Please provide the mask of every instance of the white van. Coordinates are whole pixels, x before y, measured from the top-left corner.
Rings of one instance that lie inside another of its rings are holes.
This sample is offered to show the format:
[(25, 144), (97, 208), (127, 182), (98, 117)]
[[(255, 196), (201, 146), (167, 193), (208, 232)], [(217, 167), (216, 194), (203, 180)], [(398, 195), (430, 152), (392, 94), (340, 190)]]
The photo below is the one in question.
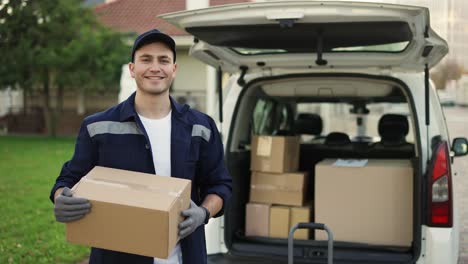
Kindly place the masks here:
[[(451, 166), (454, 156), (466, 155), (468, 143), (465, 138), (456, 138), (451, 145), (442, 110), (435, 92), (429, 80), (429, 69), (438, 63), (448, 52), (447, 43), (430, 28), (428, 8), (375, 3), (298, 1), (235, 4), (161, 15), (163, 19), (185, 30), (194, 36), (195, 40), (190, 52), (192, 56), (232, 76), (223, 91), (223, 133), (227, 166), (233, 178), (233, 196), (222, 221), (213, 219), (207, 229), (209, 263), (287, 263), (287, 240), (282, 238), (247, 236), (245, 232), (245, 207), (249, 201), (250, 179), (250, 166), (252, 135), (301, 136), (299, 169), (314, 174), (316, 164), (325, 159), (406, 160), (411, 162), (412, 176), (411, 199), (405, 204), (412, 207), (412, 217), (405, 229), (411, 230), (409, 246), (401, 246), (340, 240), (338, 236), (334, 239), (333, 263), (384, 263), (457, 264), (459, 248), (459, 223), (454, 186), (456, 179), (452, 176)], [(326, 263), (327, 255), (326, 240), (310, 238), (296, 241), (294, 255), (296, 263)], [(357, 205), (351, 218), (356, 219), (365, 209)], [(312, 179), (308, 190), (313, 193)]]

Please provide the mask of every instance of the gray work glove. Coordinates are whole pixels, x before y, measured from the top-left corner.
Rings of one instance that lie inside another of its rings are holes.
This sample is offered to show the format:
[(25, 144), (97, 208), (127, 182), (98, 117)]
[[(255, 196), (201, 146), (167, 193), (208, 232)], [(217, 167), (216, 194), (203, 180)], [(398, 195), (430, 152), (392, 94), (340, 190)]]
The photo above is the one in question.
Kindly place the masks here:
[(182, 239), (186, 237), (195, 231), (200, 225), (204, 224), (204, 223), (206, 216), (206, 212), (203, 208), (199, 207), (192, 201), (191, 200), (190, 208), (183, 211), (182, 211), (181, 215), (187, 218), (183, 221), (183, 222), (179, 224), (179, 233), (180, 239)]
[(90, 211), (91, 205), (87, 199), (83, 198), (72, 197), (72, 192), (69, 188), (65, 187), (55, 200), (55, 205), (54, 209), (56, 220), (63, 223), (75, 221), (84, 217)]

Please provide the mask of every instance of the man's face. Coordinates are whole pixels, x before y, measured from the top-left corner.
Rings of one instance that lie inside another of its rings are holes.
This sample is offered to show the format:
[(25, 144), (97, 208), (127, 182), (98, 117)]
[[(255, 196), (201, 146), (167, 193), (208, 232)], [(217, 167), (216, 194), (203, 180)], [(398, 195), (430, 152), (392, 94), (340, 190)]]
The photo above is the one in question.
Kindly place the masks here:
[(168, 93), (171, 84), (176, 74), (176, 65), (173, 61), (173, 53), (164, 43), (158, 42), (154, 42), (143, 46), (135, 52), (134, 63), (130, 63), (129, 67), (131, 75), (136, 81), (138, 91), (148, 94), (157, 95)]

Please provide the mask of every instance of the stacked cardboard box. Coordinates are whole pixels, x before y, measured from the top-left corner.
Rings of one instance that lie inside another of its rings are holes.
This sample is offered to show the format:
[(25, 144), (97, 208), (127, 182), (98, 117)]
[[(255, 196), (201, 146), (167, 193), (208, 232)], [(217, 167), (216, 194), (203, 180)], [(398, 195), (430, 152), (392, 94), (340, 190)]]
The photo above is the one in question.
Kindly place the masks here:
[(299, 148), (300, 146), (299, 137), (291, 136), (253, 136), (252, 140), (251, 157), (251, 170), (254, 171), (270, 172), (274, 173), (293, 172), (297, 170), (299, 165)]
[[(300, 222), (311, 222), (324, 223), (332, 230), (335, 240), (371, 244), (397, 246), (410, 246), (413, 236), (413, 169), (410, 160), (348, 160), (326, 159), (315, 165), (314, 201), (308, 201), (306, 194), (310, 191), (306, 189), (308, 178), (307, 173), (297, 171), (299, 154), (299, 139), (295, 137), (259, 136), (253, 138), (251, 157), (251, 171), (250, 201), (246, 208), (246, 236), (260, 236), (276, 238), (287, 238), (291, 227)], [(297, 230), (294, 238), (303, 239), (314, 238), (318, 240), (328, 240), (327, 234), (322, 231), (310, 232), (306, 230)]]
[[(311, 206), (304, 206), (306, 202), (306, 197), (308, 176), (307, 172), (298, 172), (299, 152), (299, 137), (271, 136), (254, 136), (252, 141), (251, 160), (251, 169), (250, 202), (246, 206), (246, 236), (262, 236), (280, 238), (287, 238), (290, 228), (298, 222), (310, 222), (312, 213)], [(304, 239), (309, 239), (309, 233), (306, 229), (295, 232), (295, 238)]]
[(269, 224), (271, 205), (267, 204), (248, 203), (246, 206), (246, 213), (245, 236), (261, 236), (265, 237), (269, 236)]
[(296, 172), (274, 173), (253, 171), (251, 175), (250, 196), (250, 200), (251, 202), (299, 206), (303, 206), (305, 199), (305, 189), (307, 182), (307, 178), (308, 174), (304, 172)]
[[(311, 222), (312, 206), (295, 207), (289, 206), (276, 205), (252, 203), (248, 203), (246, 206), (246, 227), (245, 236), (258, 236), (278, 238), (288, 238), (289, 230), (296, 224), (302, 222)], [(301, 229), (303, 230), (297, 230), (294, 234), (294, 239), (309, 239), (309, 230)]]

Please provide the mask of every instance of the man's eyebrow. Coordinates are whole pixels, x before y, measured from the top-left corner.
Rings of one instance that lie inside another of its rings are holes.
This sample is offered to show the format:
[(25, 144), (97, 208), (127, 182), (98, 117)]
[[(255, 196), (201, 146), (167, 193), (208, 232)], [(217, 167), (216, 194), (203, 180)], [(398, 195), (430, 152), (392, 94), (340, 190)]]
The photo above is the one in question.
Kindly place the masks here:
[[(143, 54), (139, 56), (140, 58), (143, 57), (147, 57), (152, 58), (153, 56), (153, 55), (145, 53), (146, 54)], [(158, 55), (157, 58), (170, 58), (170, 56), (166, 55)]]
[(149, 54), (143, 54), (138, 57), (142, 58), (152, 58), (153, 56)]

